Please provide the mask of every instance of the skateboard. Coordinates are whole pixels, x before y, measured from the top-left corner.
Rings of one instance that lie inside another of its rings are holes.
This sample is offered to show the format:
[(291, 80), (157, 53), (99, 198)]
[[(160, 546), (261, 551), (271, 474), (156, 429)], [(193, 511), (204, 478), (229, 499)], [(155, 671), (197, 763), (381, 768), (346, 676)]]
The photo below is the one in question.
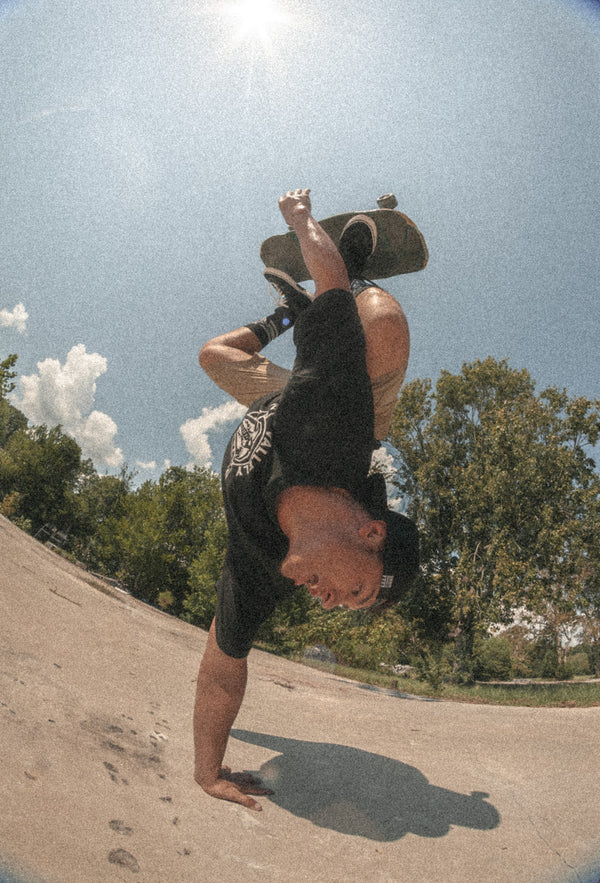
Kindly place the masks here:
[[(319, 223), (337, 246), (342, 232), (348, 221), (357, 214), (365, 214), (375, 221), (377, 228), (377, 242), (375, 251), (367, 260), (362, 275), (367, 279), (380, 279), (421, 270), (426, 266), (428, 259), (428, 250), (423, 236), (415, 224), (404, 214), (395, 210), (397, 202), (393, 194), (387, 194), (377, 200), (379, 209), (360, 212), (348, 212), (322, 219)], [(286, 272), (298, 282), (309, 280), (310, 276), (303, 259), (296, 234), (291, 231), (265, 239), (261, 246), (259, 255), (265, 266), (280, 269)]]

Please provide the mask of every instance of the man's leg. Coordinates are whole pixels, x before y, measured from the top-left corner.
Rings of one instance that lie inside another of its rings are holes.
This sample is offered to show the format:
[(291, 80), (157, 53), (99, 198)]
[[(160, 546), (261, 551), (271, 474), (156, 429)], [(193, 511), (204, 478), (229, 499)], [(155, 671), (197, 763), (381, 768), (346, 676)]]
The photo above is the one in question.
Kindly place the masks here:
[(246, 407), (263, 395), (284, 389), (291, 371), (280, 367), (259, 354), (262, 346), (256, 335), (245, 326), (214, 338), (206, 343), (202, 348), (199, 355), (199, 362), (206, 374), (222, 389)]
[(410, 348), (410, 340), (408, 324), (404, 313), (399, 303), (389, 293), (378, 287), (370, 286), (357, 295), (356, 301), (366, 340), (366, 356), (367, 368), (372, 384), (375, 414), (375, 437), (379, 440), (386, 438), (396, 404), (399, 390), (406, 374)]
[(309, 293), (286, 274), (272, 268), (266, 268), (264, 275), (270, 285), (275, 288), (280, 299), (279, 304), (272, 314), (252, 323), (212, 339), (203, 346), (199, 355), (200, 365), (216, 384), (246, 407), (263, 395), (279, 391), (285, 387), (291, 372), (276, 365), (258, 354), (266, 345), (286, 331), (292, 328), (299, 314), (311, 304)]
[(356, 215), (346, 226), (340, 238), (339, 249), (348, 273), (351, 289), (355, 297), (366, 340), (366, 355), (367, 369), (372, 383), (375, 411), (375, 436), (379, 441), (387, 436), (399, 389), (404, 379), (409, 358), (410, 342), (408, 324), (401, 306), (390, 294), (378, 286), (362, 278), (362, 271), (368, 257), (377, 249), (377, 229), (372, 219), (365, 215)]
[(259, 354), (263, 345), (254, 332), (245, 326), (209, 340), (202, 348), (199, 354), (199, 362), (206, 374), (222, 389), (243, 405), (249, 407), (255, 400), (263, 395), (284, 389), (291, 371), (280, 367)]

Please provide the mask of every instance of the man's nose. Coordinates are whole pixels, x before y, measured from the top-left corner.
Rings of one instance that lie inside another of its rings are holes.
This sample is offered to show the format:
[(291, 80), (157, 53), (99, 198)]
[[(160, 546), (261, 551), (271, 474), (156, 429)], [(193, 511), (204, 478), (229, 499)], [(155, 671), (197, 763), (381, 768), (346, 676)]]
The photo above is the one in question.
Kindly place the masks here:
[[(296, 556), (290, 555), (288, 554), (280, 566), (280, 572), (285, 577), (295, 581), (298, 573), (298, 560)], [(300, 585), (300, 582), (295, 584)]]

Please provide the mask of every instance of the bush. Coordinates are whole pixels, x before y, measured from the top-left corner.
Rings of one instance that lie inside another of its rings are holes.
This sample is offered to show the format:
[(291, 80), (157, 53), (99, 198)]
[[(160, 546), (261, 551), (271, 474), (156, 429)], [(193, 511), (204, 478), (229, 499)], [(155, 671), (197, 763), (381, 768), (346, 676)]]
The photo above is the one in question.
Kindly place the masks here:
[(556, 678), (559, 673), (559, 661), (558, 652), (555, 646), (543, 638), (533, 642), (529, 649), (529, 660), (530, 677), (537, 678)]
[(426, 648), (422, 649), (420, 655), (413, 658), (413, 665), (417, 673), (419, 678), (427, 682), (436, 694), (442, 691), (444, 683), (452, 681), (453, 671), (453, 666), (452, 662), (454, 655), (453, 649), (449, 644), (445, 647), (432, 650)]
[(158, 594), (156, 602), (158, 607), (163, 610), (166, 611), (173, 606), (175, 600), (172, 592), (168, 590), (164, 590)]
[(590, 660), (588, 654), (584, 651), (578, 651), (569, 656), (568, 661), (572, 669), (574, 676), (583, 676), (591, 674)]
[(512, 655), (510, 642), (506, 638), (498, 636), (481, 641), (475, 650), (474, 665), (475, 678), (482, 681), (495, 680), (510, 680), (512, 676)]

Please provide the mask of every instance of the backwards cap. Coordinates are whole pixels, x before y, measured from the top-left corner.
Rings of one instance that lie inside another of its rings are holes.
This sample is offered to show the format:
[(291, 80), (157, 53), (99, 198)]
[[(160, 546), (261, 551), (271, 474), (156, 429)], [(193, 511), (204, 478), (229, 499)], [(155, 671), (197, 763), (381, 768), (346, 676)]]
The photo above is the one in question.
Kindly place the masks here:
[(374, 518), (383, 520), (386, 524), (386, 538), (383, 550), (383, 569), (380, 590), (373, 608), (386, 601), (395, 603), (401, 600), (416, 577), (419, 569), (419, 535), (415, 523), (407, 517), (388, 508), (385, 478), (379, 473), (371, 473), (361, 488), (360, 501)]

